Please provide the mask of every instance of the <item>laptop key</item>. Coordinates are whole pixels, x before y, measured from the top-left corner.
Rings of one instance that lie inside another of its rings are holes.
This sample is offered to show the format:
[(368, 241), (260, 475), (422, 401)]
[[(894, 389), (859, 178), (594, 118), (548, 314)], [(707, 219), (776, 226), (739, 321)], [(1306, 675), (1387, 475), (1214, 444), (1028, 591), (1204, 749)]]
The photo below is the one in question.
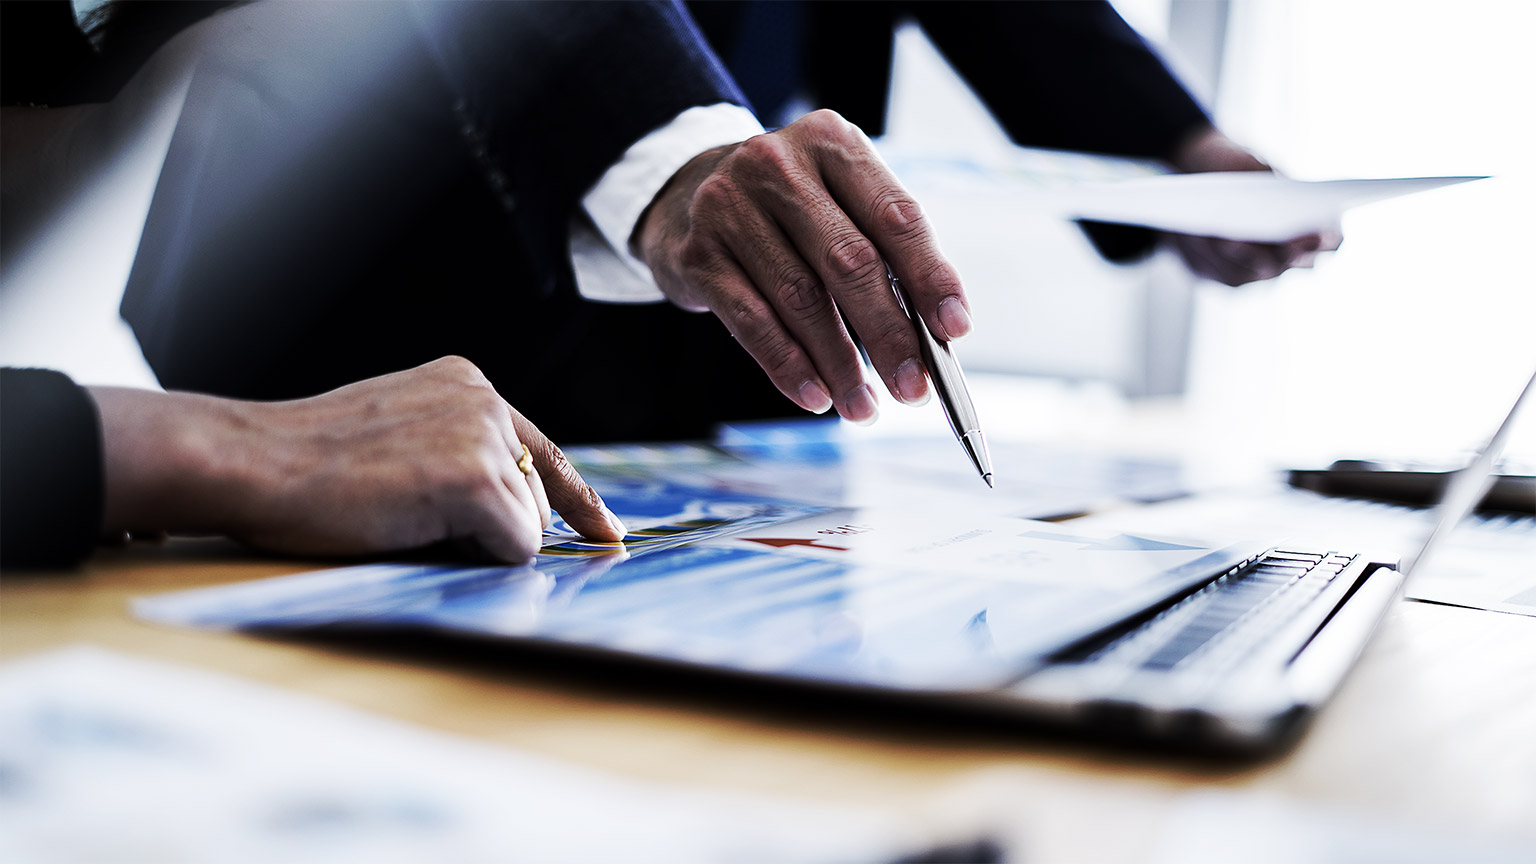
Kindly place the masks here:
[(1318, 563), (1325, 557), (1318, 554), (1276, 551), (1267, 554), (1261, 559), (1261, 563), (1268, 563), (1278, 561), (1295, 561), (1309, 563)]
[[(1228, 573), (1100, 651), (1095, 657), (1117, 663), (1126, 663), (1145, 670), (1165, 672), (1193, 664), (1214, 674), (1236, 665), (1237, 657), (1228, 654), (1245, 653), (1307, 606), (1343, 570), (1326, 554), (1286, 552), (1287, 559), (1268, 555), (1236, 573)], [(1232, 651), (1213, 648), (1219, 643), (1228, 644)]]

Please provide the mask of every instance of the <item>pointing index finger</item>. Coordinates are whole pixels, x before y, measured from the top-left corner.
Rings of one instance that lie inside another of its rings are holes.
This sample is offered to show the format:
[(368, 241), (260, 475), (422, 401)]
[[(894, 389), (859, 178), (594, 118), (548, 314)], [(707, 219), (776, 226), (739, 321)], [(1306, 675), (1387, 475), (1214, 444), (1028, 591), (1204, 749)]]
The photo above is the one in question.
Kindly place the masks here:
[(564, 520), (584, 536), (595, 540), (622, 541), (627, 531), (622, 522), (609, 510), (599, 494), (583, 479), (561, 450), (530, 422), (514, 409), (510, 409), (521, 441), (528, 446), (550, 504)]

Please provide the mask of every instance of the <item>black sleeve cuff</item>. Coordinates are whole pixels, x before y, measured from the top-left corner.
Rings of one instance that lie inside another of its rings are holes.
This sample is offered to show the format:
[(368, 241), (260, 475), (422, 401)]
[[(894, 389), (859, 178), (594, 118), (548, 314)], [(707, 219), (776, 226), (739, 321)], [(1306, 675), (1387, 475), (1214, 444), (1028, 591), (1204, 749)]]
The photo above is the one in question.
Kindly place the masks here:
[(1114, 264), (1131, 264), (1146, 258), (1157, 248), (1158, 236), (1155, 230), (1141, 226), (1083, 220), (1077, 220), (1077, 224), (1101, 257)]
[(70, 567), (89, 557), (97, 542), (104, 508), (104, 482), (102, 436), (97, 409), (86, 391), (61, 372), (38, 369), (0, 369), (0, 568)]

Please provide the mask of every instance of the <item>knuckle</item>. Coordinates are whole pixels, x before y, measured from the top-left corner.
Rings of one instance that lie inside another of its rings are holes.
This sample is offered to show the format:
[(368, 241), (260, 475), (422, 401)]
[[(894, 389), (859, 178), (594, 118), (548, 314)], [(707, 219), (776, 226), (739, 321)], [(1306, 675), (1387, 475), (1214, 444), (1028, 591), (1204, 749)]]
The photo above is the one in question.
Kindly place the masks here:
[(558, 449), (546, 435), (531, 421), (508, 405), (508, 409), (514, 417), (513, 428), (520, 443), (527, 445), (536, 459), (552, 461)]
[(798, 346), (786, 332), (773, 321), (767, 320), (754, 309), (743, 311), (738, 307), (738, 315), (727, 319), (732, 334), (747, 350), (771, 378), (778, 378), (796, 369), (801, 362), (802, 354)]
[(922, 285), (931, 293), (945, 295), (961, 294), (961, 280), (955, 268), (943, 256), (935, 255), (917, 263), (916, 270)]
[(573, 477), (575, 489), (574, 504), (579, 507), (591, 510), (604, 510), (604, 502), (600, 495), (589, 485), (573, 472)]
[(730, 293), (715, 298), (713, 307), (717, 315), (735, 330), (740, 331), (738, 335), (749, 344), (755, 342), (767, 325), (755, 297), (749, 294)]
[(804, 118), (807, 125), (817, 130), (829, 132), (839, 132), (853, 125), (833, 109), (822, 108), (812, 112)]
[(871, 280), (885, 270), (883, 262), (873, 245), (859, 233), (850, 230), (833, 239), (827, 246), (827, 264), (829, 271), (837, 281), (847, 283), (863, 283)]
[(799, 366), (801, 354), (797, 346), (782, 334), (775, 334), (762, 341), (755, 355), (761, 365), (771, 378), (779, 378), (790, 373)]
[(741, 199), (741, 191), (736, 180), (726, 174), (716, 173), (700, 183), (695, 191), (690, 208), (690, 216), (695, 219), (704, 218), (716, 213), (735, 211)]
[(547, 440), (541, 450), (541, 460), (547, 474), (554, 480), (559, 481), (554, 485), (577, 484), (585, 485), (577, 470), (560, 448)]
[(802, 354), (797, 344), (780, 328), (761, 321), (755, 321), (747, 326), (738, 328), (736, 335), (738, 339), (770, 377), (776, 379), (793, 371), (800, 365)]
[(903, 316), (882, 316), (880, 320), (873, 324), (873, 333), (869, 334), (873, 343), (891, 348), (904, 356), (910, 356), (917, 353), (918, 348), (911, 321)]
[(859, 127), (835, 111), (828, 109), (822, 109), (810, 114), (807, 118), (819, 139), (825, 143), (846, 151), (858, 151), (869, 145), (868, 139)]
[(877, 223), (884, 234), (899, 239), (924, 232), (927, 226), (926, 217), (920, 204), (901, 190), (889, 190), (876, 197), (871, 211), (876, 214)]
[(682, 270), (690, 279), (712, 278), (718, 266), (718, 247), (713, 240), (695, 234), (683, 243), (678, 260)]
[(433, 363), (455, 379), (466, 383), (477, 384), (485, 381), (485, 377), (479, 368), (473, 362), (459, 355), (449, 355), (438, 360)]
[(546, 493), (555, 509), (568, 508), (574, 506), (597, 507), (601, 505), (601, 497), (585, 481), (560, 448), (549, 442), (543, 453), (544, 470), (540, 473), (546, 480)]
[(481, 376), (481, 382), (475, 382), (468, 404), (476, 413), (486, 419), (492, 432), (498, 429), (500, 420), (508, 415), (509, 407), (505, 402), (491, 387), (490, 383)]
[(797, 267), (791, 269), (782, 277), (778, 297), (782, 308), (802, 316), (813, 315), (821, 312), (827, 307), (829, 299), (825, 287), (808, 272)]
[(768, 175), (774, 177), (784, 177), (794, 174), (796, 161), (793, 145), (781, 136), (772, 133), (768, 133), (748, 139), (737, 152), (737, 159), (751, 168), (754, 173)]

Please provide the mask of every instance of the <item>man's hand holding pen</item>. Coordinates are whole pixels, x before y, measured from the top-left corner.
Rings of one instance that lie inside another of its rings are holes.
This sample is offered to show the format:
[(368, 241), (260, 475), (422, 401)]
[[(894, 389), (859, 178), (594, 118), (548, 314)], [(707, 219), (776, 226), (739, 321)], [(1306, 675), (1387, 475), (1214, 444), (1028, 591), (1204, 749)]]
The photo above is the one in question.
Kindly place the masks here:
[(678, 171), (652, 204), (635, 232), (638, 251), (671, 301), (688, 310), (714, 312), (787, 397), (815, 414), (834, 408), (847, 420), (869, 424), (878, 414), (878, 396), (864, 379), (860, 357), (843, 319), (856, 331), (887, 390), (902, 403), (922, 404), (929, 396), (918, 332), (896, 298), (887, 276), (887, 264), (909, 293), (916, 312), (935, 335), (947, 341), (966, 335), (972, 329), (971, 314), (957, 272), (942, 255), (928, 221), (861, 131), (831, 111), (818, 111), (780, 130), (701, 154)]

